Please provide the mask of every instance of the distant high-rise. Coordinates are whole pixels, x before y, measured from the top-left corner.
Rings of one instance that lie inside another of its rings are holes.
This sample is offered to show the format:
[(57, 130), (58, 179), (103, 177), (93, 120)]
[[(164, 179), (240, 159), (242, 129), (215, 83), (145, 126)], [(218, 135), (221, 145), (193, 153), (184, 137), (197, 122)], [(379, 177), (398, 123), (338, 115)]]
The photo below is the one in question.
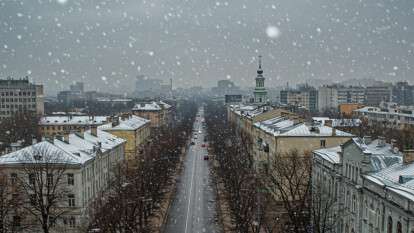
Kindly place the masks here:
[(80, 94), (84, 93), (84, 83), (82, 82), (77, 82), (74, 84), (70, 85), (70, 90), (71, 92), (75, 92)]
[(263, 77), (263, 73), (261, 61), (261, 56), (259, 56), (259, 67), (257, 71), (257, 75), (255, 79), (256, 83), (256, 86), (254, 90), (254, 102), (257, 104), (263, 104), (267, 102), (267, 91), (264, 85), (265, 78)]
[(37, 85), (29, 82), (28, 76), (22, 79), (14, 79), (10, 78), (4, 79), (0, 79), (0, 120), (10, 117), (14, 114), (18, 112), (29, 112), (36, 113), (40, 115), (44, 115), (44, 106), (43, 85)]
[(280, 91), (280, 103), (288, 105), (298, 107), (303, 107), (307, 109), (312, 112), (314, 112), (318, 110), (318, 90), (306, 84), (307, 85), (299, 85), (297, 89), (287, 89)]
[(379, 106), (379, 105), (382, 101), (387, 102), (391, 101), (392, 85), (391, 83), (385, 83), (379, 82), (374, 85), (366, 87), (366, 104), (369, 106)]
[(392, 93), (392, 101), (400, 105), (408, 106), (413, 105), (414, 105), (414, 87), (413, 85), (409, 85), (408, 82), (398, 82), (393, 86)]

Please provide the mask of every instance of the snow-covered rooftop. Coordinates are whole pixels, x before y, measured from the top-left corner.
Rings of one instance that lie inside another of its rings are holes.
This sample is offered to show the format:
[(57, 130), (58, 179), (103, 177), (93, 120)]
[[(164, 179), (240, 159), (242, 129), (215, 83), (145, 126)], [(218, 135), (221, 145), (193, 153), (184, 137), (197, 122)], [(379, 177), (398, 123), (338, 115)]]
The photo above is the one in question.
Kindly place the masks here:
[(162, 110), (162, 107), (156, 102), (151, 102), (149, 103), (139, 103), (134, 106), (132, 110), (149, 111), (157, 111)]
[[(98, 129), (97, 132), (97, 136), (92, 135), (90, 130), (84, 132), (83, 137), (81, 135), (73, 133), (69, 135), (69, 141), (68, 143), (56, 138), (52, 139), (53, 143), (49, 141), (43, 141), (14, 152), (4, 155), (0, 157), (0, 165), (27, 163), (41, 163), (42, 161), (49, 163), (56, 163), (77, 165), (81, 165), (95, 157), (99, 148), (100, 151), (104, 152), (111, 150), (125, 142), (125, 140)], [(35, 157), (36, 154), (41, 155), (40, 159)]]
[(322, 125), (308, 125), (304, 123), (295, 123), (295, 121), (288, 119), (284, 117), (277, 117), (264, 121), (255, 123), (254, 125), (259, 128), (275, 136), (305, 136), (309, 137), (316, 136), (314, 137), (333, 136), (352, 137), (353, 135), (349, 133), (338, 130), (335, 130), (331, 127), (326, 126)]
[[(363, 139), (359, 138), (352, 138), (353, 142), (359, 147), (364, 154), (369, 154), (372, 167), (375, 171), (379, 171), (395, 164), (402, 164), (402, 153), (394, 149), (391, 145), (386, 143), (380, 144), (380, 140), (375, 140), (368, 144), (365, 143)], [(340, 163), (340, 156), (341, 148), (338, 146), (336, 147), (319, 149), (314, 151), (315, 154), (320, 156), (321, 158), (326, 160), (331, 163), (336, 163), (334, 164)]]
[(107, 123), (107, 117), (105, 116), (74, 116), (68, 115), (66, 116), (45, 116), (40, 118), (39, 123), (41, 125), (100, 125), (106, 123)]
[(357, 127), (361, 124), (361, 120), (359, 119), (334, 119), (327, 117), (313, 117), (312, 119), (315, 121), (322, 122), (320, 123), (324, 125), (329, 121), (331, 121), (332, 125), (332, 127)]
[(112, 123), (110, 123), (99, 126), (99, 129), (106, 130), (106, 131), (117, 130), (134, 130), (138, 129), (146, 124), (150, 122), (151, 121), (146, 119), (133, 115), (126, 118), (119, 118), (119, 124), (115, 126), (112, 125)]
[(380, 115), (396, 115), (400, 116), (413, 117), (414, 115), (414, 113), (407, 113), (410, 112), (414, 112), (411, 110), (403, 112), (405, 111), (403, 109), (399, 109), (389, 108), (385, 110), (378, 107), (367, 106), (356, 110), (354, 110), (354, 112), (367, 113), (374, 113)]

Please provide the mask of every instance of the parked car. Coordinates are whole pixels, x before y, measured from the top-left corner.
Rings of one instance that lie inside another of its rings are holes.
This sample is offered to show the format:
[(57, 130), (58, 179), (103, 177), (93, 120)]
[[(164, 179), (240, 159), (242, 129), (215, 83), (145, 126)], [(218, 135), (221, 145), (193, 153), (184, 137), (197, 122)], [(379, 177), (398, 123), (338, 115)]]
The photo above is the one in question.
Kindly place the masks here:
[(205, 155), (204, 158), (204, 160), (209, 160), (209, 156), (207, 155)]

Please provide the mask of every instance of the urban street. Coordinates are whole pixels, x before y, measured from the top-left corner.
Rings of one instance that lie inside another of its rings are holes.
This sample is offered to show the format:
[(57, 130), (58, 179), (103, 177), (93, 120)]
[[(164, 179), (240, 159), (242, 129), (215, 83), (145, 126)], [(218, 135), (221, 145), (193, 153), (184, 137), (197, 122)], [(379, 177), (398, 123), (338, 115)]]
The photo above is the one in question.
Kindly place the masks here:
[(205, 129), (203, 128), (204, 112), (201, 107), (198, 113), (193, 129), (192, 140), (195, 145), (190, 145), (187, 153), (185, 157), (184, 170), (177, 185), (177, 189), (176, 196), (171, 206), (166, 227), (164, 232), (171, 233), (179, 232), (188, 233), (210, 232), (208, 233), (220, 232), (215, 219), (216, 215), (215, 204), (215, 196), (208, 165), (208, 160), (204, 160), (208, 153), (204, 142), (205, 134)]

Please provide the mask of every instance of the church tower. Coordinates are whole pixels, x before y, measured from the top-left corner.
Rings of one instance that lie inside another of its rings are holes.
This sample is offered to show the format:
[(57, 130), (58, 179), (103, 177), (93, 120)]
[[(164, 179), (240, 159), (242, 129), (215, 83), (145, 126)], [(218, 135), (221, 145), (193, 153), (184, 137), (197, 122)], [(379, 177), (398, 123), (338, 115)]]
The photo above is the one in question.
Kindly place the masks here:
[(267, 102), (267, 91), (264, 85), (265, 78), (263, 77), (263, 73), (261, 61), (262, 56), (259, 56), (259, 67), (257, 71), (257, 75), (255, 79), (256, 83), (256, 86), (254, 90), (254, 102), (259, 105), (264, 104)]

